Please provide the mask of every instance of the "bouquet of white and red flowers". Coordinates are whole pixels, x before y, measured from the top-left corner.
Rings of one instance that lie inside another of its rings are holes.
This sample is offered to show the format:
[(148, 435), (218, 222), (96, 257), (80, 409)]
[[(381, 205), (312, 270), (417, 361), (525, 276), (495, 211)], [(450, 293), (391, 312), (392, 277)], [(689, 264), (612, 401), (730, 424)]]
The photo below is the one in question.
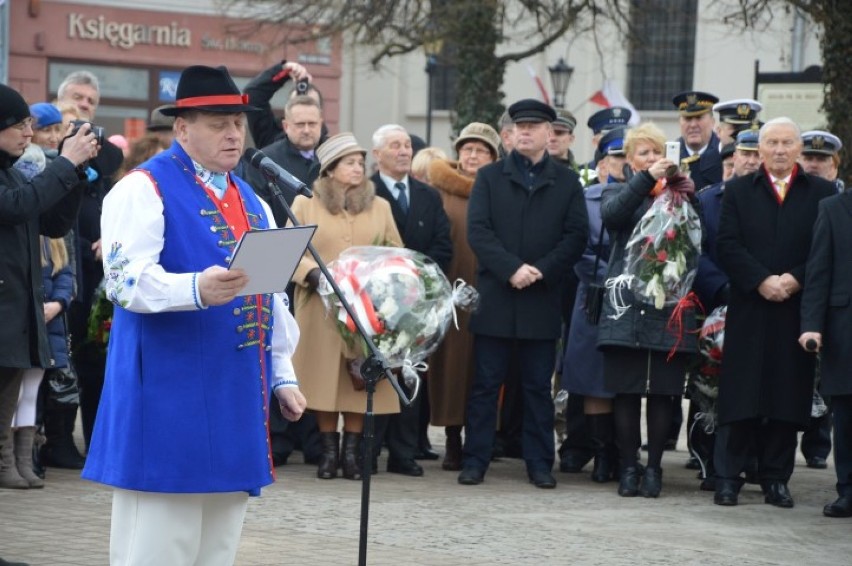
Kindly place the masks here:
[(626, 245), (624, 274), (630, 278), (629, 287), (639, 301), (652, 304), (658, 309), (676, 304), (688, 294), (694, 279), (701, 250), (701, 228), (698, 215), (686, 196), (694, 192), (694, 185), (687, 176), (678, 175), (660, 180), (662, 191), (655, 199), (634, 229)]
[[(369, 336), (392, 368), (403, 368), (403, 376), (408, 379), (427, 368), (422, 361), (437, 348), (454, 316), (455, 307), (474, 308), (479, 295), (459, 280), (453, 287), (436, 263), (423, 254), (404, 248), (369, 246), (357, 246), (348, 249), (329, 265), (329, 270)], [(339, 331), (349, 347), (367, 353), (366, 346), (358, 334), (356, 326), (327, 282), (322, 281), (319, 291), (330, 314), (336, 319)]]
[(718, 397), (719, 379), (724, 343), (725, 323), (727, 310), (727, 306), (720, 306), (713, 310), (703, 323), (699, 336), (699, 345), (700, 361), (695, 371), (690, 373), (690, 379), (688, 388), (690, 397), (698, 406), (699, 412), (696, 416), (696, 421), (700, 422), (705, 431), (710, 434), (714, 431), (717, 419), (716, 402)]

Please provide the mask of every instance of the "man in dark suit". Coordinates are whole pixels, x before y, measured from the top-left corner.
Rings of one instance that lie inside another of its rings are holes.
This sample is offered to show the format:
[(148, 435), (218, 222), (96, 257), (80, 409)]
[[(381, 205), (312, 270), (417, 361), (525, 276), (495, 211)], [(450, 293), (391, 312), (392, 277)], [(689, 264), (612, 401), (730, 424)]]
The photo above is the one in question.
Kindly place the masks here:
[[(379, 168), (371, 179), (376, 187), (376, 194), (389, 201), (394, 219), (406, 247), (427, 255), (446, 271), (452, 257), (452, 243), (450, 237), (450, 225), (439, 194), (435, 189), (415, 179), (409, 175), (413, 153), (410, 135), (401, 125), (389, 124), (381, 127), (374, 133), (372, 155)], [(380, 448), (383, 435), (387, 442), (389, 454), (387, 471), (412, 476), (421, 476), (424, 470), (414, 459), (417, 452), (421, 401), (418, 397), (411, 406), (402, 408), (399, 414), (377, 417), (376, 422), (376, 446)]]
[[(261, 149), (269, 158), (310, 187), (319, 175), (319, 162), (314, 151), (321, 142), (323, 123), (322, 109), (316, 97), (305, 95), (297, 95), (289, 98), (284, 110), (284, 118), (281, 122), (284, 135)], [(322, 451), (318, 427), (314, 415), (309, 413), (297, 422), (290, 422), (282, 416), (278, 404), (274, 399), (270, 399), (270, 433), (273, 461), (276, 466), (286, 464), (291, 453), (298, 448), (302, 450), (305, 463), (312, 464), (316, 463)], [(311, 79), (304, 67), (293, 61), (269, 68), (257, 77), (244, 89), (251, 102), (264, 110), (246, 116), (256, 143), (264, 139), (271, 139), (271, 133), (266, 128), (274, 123), (269, 100), (277, 89), (287, 80)], [(268, 181), (260, 171), (243, 159), (240, 164), (242, 168), (241, 175), (270, 207), (278, 226), (284, 226), (289, 222), (285, 207), (270, 189)], [(289, 206), (294, 201), (295, 193), (284, 189), (282, 193)], [(294, 305), (292, 283), (287, 289), (291, 313)]]
[(724, 193), (717, 242), (718, 261), (731, 280), (718, 401), (718, 427), (715, 449), (716, 487), (714, 502), (720, 505), (736, 505), (740, 485), (739, 474), (743, 468), (752, 434), (756, 441), (760, 479), (767, 504), (790, 509), (794, 503), (787, 485), (793, 470), (798, 430), (807, 427), (811, 409), (814, 372), (814, 358), (796, 346), (800, 333), (800, 292), (805, 276), (805, 268), (819, 201), (835, 193), (834, 185), (822, 179), (803, 173), (797, 163), (802, 147), (800, 129), (790, 118), (776, 118), (766, 123), (760, 130), (758, 150), (764, 165), (756, 172), (728, 183)]
[(821, 393), (831, 397), (834, 417), (834, 452), (838, 499), (824, 507), (823, 514), (829, 517), (852, 517), (852, 380), (848, 371), (852, 364), (852, 350), (848, 347), (852, 340), (852, 309), (850, 301), (852, 286), (852, 247), (848, 246), (852, 238), (852, 193), (847, 192), (821, 201), (808, 260), (802, 302), (802, 333), (798, 341), (804, 349), (820, 351), (821, 357)]
[[(77, 293), (68, 310), (68, 333), (76, 339), (73, 348), (73, 359), (80, 386), (80, 409), (84, 440), (87, 447), (90, 441), (104, 380), (105, 354), (102, 348), (87, 341), (89, 315), (92, 309), (95, 292), (103, 278), (102, 254), (100, 232), (102, 201), (113, 183), (113, 176), (123, 162), (123, 152), (116, 146), (105, 139), (101, 151), (88, 164), (82, 202), (74, 231)], [(57, 103), (70, 105), (76, 108), (79, 119), (93, 123), (100, 100), (99, 80), (94, 74), (86, 70), (79, 70), (68, 75), (57, 89)], [(84, 461), (75, 448), (65, 442), (65, 450), (45, 452), (46, 466), (81, 469)], [(75, 426), (76, 412), (76, 408), (52, 414), (48, 420), (58, 435), (68, 439)]]
[[(758, 134), (756, 130), (746, 130), (739, 133), (735, 144), (730, 144), (721, 150), (724, 170), (726, 160), (732, 163), (731, 175), (721, 182), (702, 189), (697, 195), (700, 205), (700, 211), (704, 238), (693, 288), (707, 313), (720, 306), (728, 304), (729, 279), (718, 263), (716, 244), (722, 201), (726, 184), (737, 177), (741, 177), (754, 173), (760, 167), (760, 158), (758, 152)], [(692, 427), (698, 407), (693, 400), (690, 405), (687, 423), (688, 440), (691, 453), (697, 454), (701, 462), (690, 460), (686, 467), (693, 469), (702, 468), (703, 463), (701, 490), (715, 491), (715, 473), (713, 465), (713, 451), (715, 440), (715, 434), (706, 434), (701, 426)]]
[[(285, 169), (308, 186), (312, 185), (319, 175), (319, 162), (314, 151), (320, 143), (323, 120), (322, 110), (314, 98), (304, 95), (289, 98), (284, 110), (283, 125), (285, 136), (260, 150), (273, 161)], [(243, 177), (252, 187), (258, 195), (268, 203), (279, 226), (285, 226), (288, 220), (286, 210), (270, 190), (267, 180), (259, 170), (248, 164), (243, 165)], [(286, 190), (282, 192), (289, 206), (295, 198), (295, 192)]]
[(699, 91), (686, 91), (675, 96), (672, 101), (679, 113), (681, 151), (680, 155), (682, 163), (688, 164), (691, 178), (697, 190), (722, 180), (722, 173), (719, 140), (714, 131), (715, 122), (712, 111), (714, 104), (720, 100), (712, 94)]
[[(802, 168), (806, 173), (820, 177), (834, 183), (839, 192), (843, 192), (843, 182), (838, 177), (839, 152), (843, 145), (840, 139), (829, 132), (820, 130), (813, 130), (802, 133), (803, 147), (801, 161)], [(818, 469), (827, 469), (827, 459), (831, 449), (831, 430), (832, 418), (830, 409), (824, 415), (817, 417), (812, 417), (809, 425), (802, 435), (800, 449), (808, 467)]]
[(477, 174), (468, 206), (468, 239), (479, 265), (476, 285), (481, 297), (480, 307), (471, 320), (470, 328), (474, 335), (475, 377), (466, 412), (463, 470), (457, 480), (462, 485), (474, 485), (482, 482), (491, 458), (499, 388), (505, 377), (514, 346), (521, 364), (524, 407), (523, 454), (530, 480), (538, 488), (554, 488), (557, 482), (550, 472), (554, 461), (554, 409), (551, 394), (556, 342), (561, 332), (561, 301), (565, 276), (584, 251), (588, 234), (588, 219), (578, 174), (548, 156), (546, 147), (555, 113), (551, 106), (529, 98), (509, 106), (509, 113), (515, 125), (514, 150), (504, 159), (483, 168)]

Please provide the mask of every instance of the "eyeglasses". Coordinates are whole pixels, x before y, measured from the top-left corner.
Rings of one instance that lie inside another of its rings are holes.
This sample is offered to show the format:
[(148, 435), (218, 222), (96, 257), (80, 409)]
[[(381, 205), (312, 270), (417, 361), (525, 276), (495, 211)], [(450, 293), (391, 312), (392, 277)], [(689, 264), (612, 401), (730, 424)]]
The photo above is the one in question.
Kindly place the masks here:
[(490, 155), (490, 151), (486, 149), (473, 146), (474, 147), (462, 147), (459, 151), (459, 155)]
[(29, 117), (10, 127), (20, 131), (24, 131), (28, 128), (33, 128), (34, 122), (33, 117)]

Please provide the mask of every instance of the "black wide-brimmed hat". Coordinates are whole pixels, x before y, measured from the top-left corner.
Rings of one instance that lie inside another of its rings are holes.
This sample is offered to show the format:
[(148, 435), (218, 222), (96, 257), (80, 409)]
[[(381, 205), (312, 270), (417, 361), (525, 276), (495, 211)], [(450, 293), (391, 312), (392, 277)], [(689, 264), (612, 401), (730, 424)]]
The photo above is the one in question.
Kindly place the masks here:
[(260, 109), (248, 104), (248, 95), (242, 94), (223, 65), (215, 68), (201, 65), (189, 66), (182, 71), (176, 91), (176, 100), (174, 106), (160, 108), (160, 112), (167, 116), (176, 116), (187, 110), (195, 110), (218, 113), (234, 113), (256, 111)]

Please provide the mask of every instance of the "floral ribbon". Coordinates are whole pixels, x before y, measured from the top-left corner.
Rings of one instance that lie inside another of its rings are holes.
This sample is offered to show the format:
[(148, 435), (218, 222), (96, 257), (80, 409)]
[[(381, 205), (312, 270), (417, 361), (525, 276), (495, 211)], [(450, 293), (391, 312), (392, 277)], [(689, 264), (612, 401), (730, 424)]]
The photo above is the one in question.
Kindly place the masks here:
[(428, 370), (428, 364), (424, 361), (413, 363), (410, 359), (405, 358), (401, 367), (403, 378), (406, 385), (410, 387), (414, 386), (416, 382), (420, 381), (419, 373), (422, 373)]
[[(676, 337), (676, 341), (669, 352), (667, 359), (669, 362), (676, 352), (682, 341), (684, 332), (683, 323), (683, 317), (686, 310), (692, 308), (699, 308), (703, 314), (704, 309), (702, 304), (694, 292), (690, 291), (687, 295), (680, 299), (673, 309), (667, 324), (666, 329)], [(700, 333), (700, 328), (685, 332), (695, 333)]]
[(632, 306), (626, 302), (623, 296), (624, 290), (629, 288), (635, 276), (626, 274), (621, 275), (605, 280), (605, 289), (609, 297), (609, 301), (616, 313), (608, 316), (609, 319), (616, 320), (620, 319)]
[(475, 309), (479, 301), (479, 294), (476, 289), (469, 285), (463, 279), (459, 278), (453, 282), (452, 297), (452, 310), (453, 322), (456, 330), (459, 330), (457, 315), (457, 307), (469, 312)]
[[(350, 304), (361, 322), (368, 336), (383, 332), (384, 328), (376, 313), (371, 300), (364, 288), (356, 273), (359, 262), (343, 262), (338, 269), (340, 277), (338, 284), (345, 297), (346, 301)], [(356, 325), (345, 309), (341, 308), (338, 314), (339, 320), (344, 323), (351, 333), (356, 331)]]

